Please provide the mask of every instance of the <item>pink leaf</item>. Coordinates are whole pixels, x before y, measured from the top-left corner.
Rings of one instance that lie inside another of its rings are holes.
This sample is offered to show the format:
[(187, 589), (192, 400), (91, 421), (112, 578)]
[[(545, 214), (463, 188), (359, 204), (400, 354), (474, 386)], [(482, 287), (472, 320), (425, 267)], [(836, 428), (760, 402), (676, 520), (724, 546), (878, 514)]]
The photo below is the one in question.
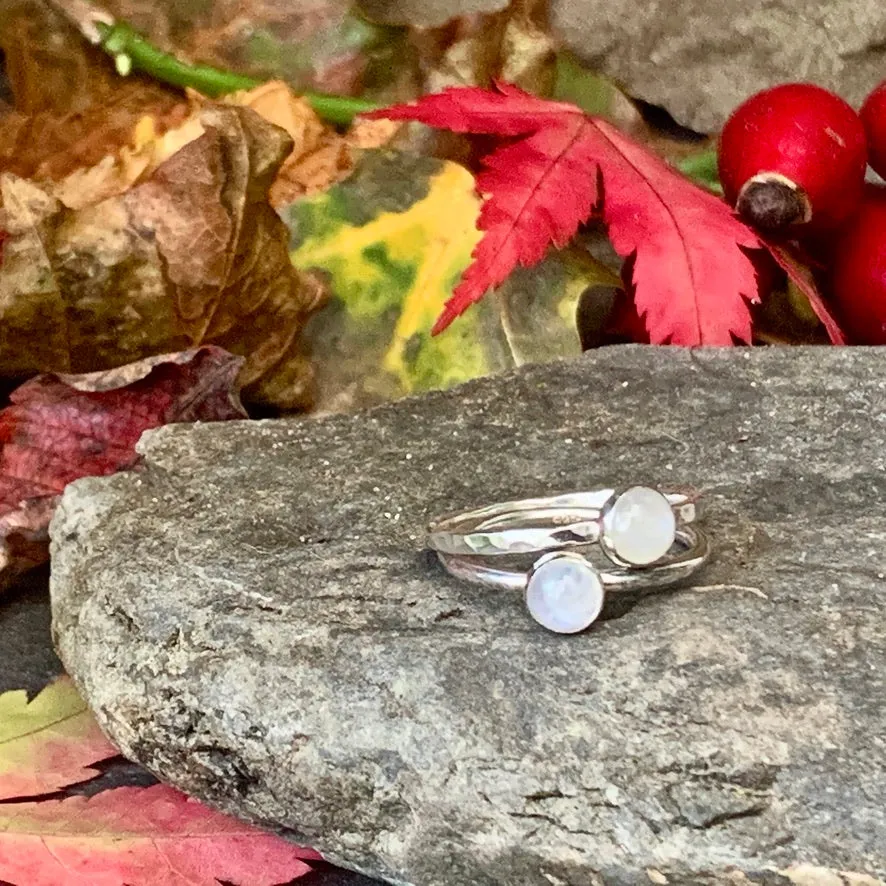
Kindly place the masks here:
[(219, 879), (243, 886), (275, 886), (310, 872), (304, 859), (315, 860), (318, 855), (204, 806), (168, 786), (159, 785), (147, 788), (127, 787), (108, 790), (89, 798), (77, 796), (62, 800), (0, 805), (0, 879), (23, 886), (218, 886)]

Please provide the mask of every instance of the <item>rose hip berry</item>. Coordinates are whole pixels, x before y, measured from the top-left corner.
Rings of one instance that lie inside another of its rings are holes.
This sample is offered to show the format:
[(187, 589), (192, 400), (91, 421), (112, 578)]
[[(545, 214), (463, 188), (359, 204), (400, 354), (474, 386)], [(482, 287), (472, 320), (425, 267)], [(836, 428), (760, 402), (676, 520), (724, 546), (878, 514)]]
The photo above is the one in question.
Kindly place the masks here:
[(860, 113), (867, 135), (869, 162), (872, 168), (882, 177), (886, 177), (886, 80), (871, 92), (862, 106)]
[(720, 137), (719, 172), (725, 196), (747, 222), (768, 234), (818, 234), (838, 227), (854, 212), (862, 197), (867, 160), (867, 149), (864, 127), (858, 114), (838, 95), (812, 84), (792, 82), (759, 92), (737, 108), (727, 122)]
[(840, 232), (831, 257), (832, 291), (843, 326), (854, 344), (886, 345), (886, 186), (867, 185), (859, 210)]

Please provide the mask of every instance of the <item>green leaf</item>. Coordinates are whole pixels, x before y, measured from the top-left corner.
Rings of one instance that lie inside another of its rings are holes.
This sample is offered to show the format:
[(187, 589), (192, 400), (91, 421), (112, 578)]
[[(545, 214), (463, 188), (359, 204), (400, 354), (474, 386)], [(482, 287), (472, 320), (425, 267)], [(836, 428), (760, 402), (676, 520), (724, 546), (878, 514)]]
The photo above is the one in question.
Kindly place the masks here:
[(549, 360), (581, 352), (575, 320), (577, 301), (587, 285), (618, 279), (587, 255), (576, 251), (553, 252), (535, 268), (517, 270), (493, 299), (486, 299), (461, 316), (443, 334), (431, 337), (431, 329), (469, 262), (480, 236), (475, 224), (480, 207), (472, 174), (458, 164), (422, 156), (369, 151), (352, 177), (326, 192), (300, 200), (280, 210), (292, 233), (291, 254), (296, 267), (327, 274), (333, 299), (310, 322), (304, 334), (317, 364), (320, 411), (356, 408), (418, 392), (444, 388), (529, 361)]

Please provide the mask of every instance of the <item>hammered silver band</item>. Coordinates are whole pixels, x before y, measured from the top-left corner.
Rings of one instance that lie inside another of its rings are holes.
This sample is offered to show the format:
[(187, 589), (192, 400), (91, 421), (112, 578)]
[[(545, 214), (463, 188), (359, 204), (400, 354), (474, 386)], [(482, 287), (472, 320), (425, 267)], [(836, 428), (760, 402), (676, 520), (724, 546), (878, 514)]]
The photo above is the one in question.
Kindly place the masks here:
[[(600, 542), (602, 533), (602, 519), (608, 506), (617, 499), (620, 491), (612, 487), (555, 496), (508, 501), (464, 512), (436, 520), (429, 526), (428, 545), (441, 554), (481, 556), (499, 556), (558, 550)], [(660, 490), (674, 513), (676, 528), (696, 522), (698, 516), (697, 499), (684, 492)]]
[[(711, 549), (706, 534), (695, 525), (699, 515), (696, 497), (682, 491), (633, 486), (621, 490), (610, 488), (545, 497), (507, 501), (434, 520), (429, 527), (428, 544), (451, 575), (486, 588), (522, 591), (530, 614), (543, 626), (558, 633), (574, 633), (584, 630), (599, 617), (608, 594), (660, 588), (688, 578), (706, 562)], [(595, 551), (601, 551), (605, 559), (593, 556)]]
[[(673, 584), (689, 577), (703, 565), (710, 553), (710, 545), (706, 534), (696, 527), (687, 527), (677, 531), (676, 538), (680, 550), (665, 561), (653, 567), (638, 569), (619, 567), (597, 571), (607, 593), (632, 592), (639, 590), (652, 590)], [(513, 568), (497, 565), (478, 557), (438, 552), (438, 558), (446, 570), (457, 578), (492, 589), (503, 590), (525, 591), (533, 570)], [(535, 561), (533, 568), (541, 562)], [(576, 553), (568, 556), (581, 556)]]

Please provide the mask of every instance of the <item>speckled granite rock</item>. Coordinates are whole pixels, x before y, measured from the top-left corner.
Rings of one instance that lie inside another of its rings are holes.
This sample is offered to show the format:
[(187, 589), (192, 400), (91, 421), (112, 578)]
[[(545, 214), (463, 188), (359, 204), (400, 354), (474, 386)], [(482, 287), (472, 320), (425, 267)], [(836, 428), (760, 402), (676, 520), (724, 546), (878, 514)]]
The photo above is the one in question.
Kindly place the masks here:
[[(54, 631), (59, 652), (107, 731), (126, 754), (187, 791), (246, 818), (287, 827), (338, 863), (396, 882), (421, 886), (579, 886), (653, 883), (870, 884), (886, 874), (886, 578), (886, 350), (824, 348), (701, 350), (610, 348), (577, 361), (536, 367), (356, 415), (317, 420), (164, 428), (144, 438), (144, 472), (78, 482), (69, 487), (52, 527)], [(706, 495), (717, 556), (693, 587), (654, 595), (581, 636), (546, 634), (524, 614), (519, 597), (480, 591), (446, 576), (423, 550), (422, 527), (437, 512), (511, 496), (641, 480), (698, 484)], [(855, 872), (843, 880), (823, 869)]]

